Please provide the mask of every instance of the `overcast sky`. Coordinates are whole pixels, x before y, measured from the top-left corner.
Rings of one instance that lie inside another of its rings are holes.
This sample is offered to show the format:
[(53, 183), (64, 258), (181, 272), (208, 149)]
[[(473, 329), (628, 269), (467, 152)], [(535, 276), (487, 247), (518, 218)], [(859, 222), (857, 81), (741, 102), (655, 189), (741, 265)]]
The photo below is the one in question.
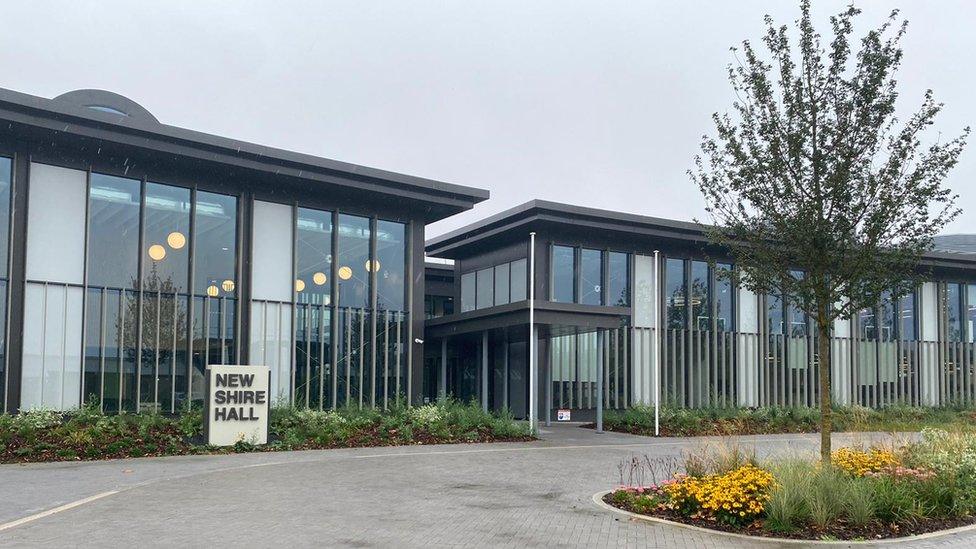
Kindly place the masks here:
[[(702, 134), (711, 130), (710, 113), (727, 110), (733, 98), (725, 75), (732, 45), (761, 36), (766, 12), (785, 24), (799, 15), (794, 1), (633, 2), (501, 1), (406, 2), (168, 1), (149, 2), (6, 0), (0, 15), (0, 86), (45, 97), (80, 88), (101, 88), (121, 93), (146, 107), (164, 123), (330, 158), (491, 190), (492, 198), (474, 210), (428, 227), (429, 237), (534, 198), (686, 220), (703, 216), (701, 198), (687, 177)], [(902, 108), (917, 106), (926, 87), (947, 105), (936, 127), (947, 138), (976, 123), (976, 31), (976, 2), (876, 1), (862, 1), (861, 28), (877, 25), (894, 6), (910, 21), (900, 82)], [(976, 150), (971, 146), (949, 179), (965, 212), (947, 232), (976, 232)], [(827, 16), (841, 9), (846, 2), (815, 0), (819, 28), (827, 33)]]

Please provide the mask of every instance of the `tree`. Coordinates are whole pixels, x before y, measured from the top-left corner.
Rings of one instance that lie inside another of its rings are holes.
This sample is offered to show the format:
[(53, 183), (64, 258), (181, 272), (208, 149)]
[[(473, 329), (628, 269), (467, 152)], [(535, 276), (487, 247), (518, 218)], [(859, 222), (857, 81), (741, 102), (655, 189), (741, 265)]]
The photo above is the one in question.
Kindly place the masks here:
[(708, 234), (712, 243), (729, 250), (740, 269), (739, 283), (760, 295), (782, 293), (816, 322), (821, 418), (821, 457), (826, 463), (830, 458), (831, 407), (830, 378), (830, 336), (835, 319), (848, 319), (858, 310), (876, 305), (885, 290), (898, 297), (915, 290), (924, 274), (919, 267), (920, 256), (932, 247), (932, 237), (961, 212), (955, 205), (956, 195), (942, 184), (964, 148), (969, 127), (953, 140), (923, 143), (924, 132), (943, 108), (928, 90), (918, 110), (902, 124), (896, 116), (896, 73), (903, 57), (900, 42), (908, 26), (894, 10), (883, 24), (860, 39), (859, 52), (852, 52), (853, 23), (860, 10), (852, 6), (830, 19), (833, 37), (825, 48), (812, 24), (809, 0), (802, 0), (797, 29), (799, 40), (794, 47), (786, 25), (777, 27), (767, 14), (762, 42), (771, 59), (765, 61), (748, 40), (732, 50), (738, 62), (727, 69), (737, 99), (732, 104), (733, 115), (713, 115), (717, 136), (704, 136), (690, 176), (702, 191), (712, 224)]

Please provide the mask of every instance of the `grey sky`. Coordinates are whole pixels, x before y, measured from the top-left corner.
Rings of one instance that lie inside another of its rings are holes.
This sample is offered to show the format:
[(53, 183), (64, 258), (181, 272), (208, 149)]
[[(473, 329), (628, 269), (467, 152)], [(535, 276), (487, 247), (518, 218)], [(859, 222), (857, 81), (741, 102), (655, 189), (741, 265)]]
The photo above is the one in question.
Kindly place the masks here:
[[(47, 97), (78, 88), (101, 88), (118, 92), (142, 104), (165, 123), (360, 164), (489, 189), (493, 198), (472, 211), (428, 227), (432, 236), (535, 197), (683, 220), (702, 215), (702, 201), (686, 175), (712, 112), (728, 110), (732, 98), (724, 71), (732, 58), (728, 48), (746, 38), (759, 39), (765, 12), (786, 23), (799, 14), (795, 1), (676, 2), (469, 2), (330, 2), (74, 1), (8, 0), (0, 11), (0, 86)], [(915, 107), (928, 87), (947, 105), (937, 127), (948, 137), (975, 123), (976, 4), (965, 1), (898, 1), (862, 1), (861, 27), (877, 25), (893, 6), (911, 21), (900, 78), (902, 107)], [(950, 180), (965, 212), (948, 232), (976, 232), (976, 152), (971, 145)], [(815, 0), (821, 31), (828, 32), (826, 17), (846, 2)]]

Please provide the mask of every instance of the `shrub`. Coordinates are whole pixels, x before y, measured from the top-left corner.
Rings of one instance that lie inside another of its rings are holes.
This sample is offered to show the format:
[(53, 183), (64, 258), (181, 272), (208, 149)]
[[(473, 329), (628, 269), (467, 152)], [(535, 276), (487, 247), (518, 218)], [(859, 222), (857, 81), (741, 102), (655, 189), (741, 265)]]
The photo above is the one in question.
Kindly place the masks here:
[(879, 448), (873, 448), (867, 451), (849, 448), (841, 448), (831, 453), (831, 461), (834, 466), (853, 476), (862, 477), (869, 473), (876, 473), (898, 465), (898, 459), (893, 452)]
[(721, 475), (709, 475), (704, 477), (680, 476), (663, 487), (664, 492), (668, 495), (670, 508), (687, 515), (701, 514), (729, 524), (741, 524), (750, 522), (763, 512), (773, 484), (773, 476), (767, 471), (750, 465), (746, 465), (735, 470)]

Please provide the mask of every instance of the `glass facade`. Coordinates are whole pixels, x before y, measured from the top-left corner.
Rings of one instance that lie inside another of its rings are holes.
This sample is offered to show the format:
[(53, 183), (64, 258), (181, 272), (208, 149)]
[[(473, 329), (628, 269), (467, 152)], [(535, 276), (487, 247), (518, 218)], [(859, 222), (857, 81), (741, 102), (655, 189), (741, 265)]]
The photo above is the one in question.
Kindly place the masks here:
[(579, 303), (587, 305), (603, 305), (603, 252), (599, 250), (587, 249), (580, 249), (579, 290), (578, 289)]
[(686, 298), (686, 288), (685, 263), (684, 259), (667, 258), (665, 266), (665, 291), (666, 313), (665, 325), (669, 329), (684, 329), (687, 325)]
[(526, 300), (527, 264), (527, 259), (520, 259), (515, 261), (503, 263), (493, 266), (461, 274), (461, 313)]
[(510, 302), (516, 302), (526, 300), (527, 296), (528, 264), (526, 259), (520, 259), (510, 263)]
[(555, 302), (572, 303), (576, 301), (576, 280), (575, 249), (570, 246), (552, 246), (551, 271), (551, 300)]
[(12, 161), (6, 157), (0, 157), (0, 397), (4, 397), (1, 402), (5, 407), (6, 381), (8, 375), (7, 362), (7, 299), (9, 284), (9, 275), (8, 271), (9, 257), (11, 189), (12, 179)]
[(964, 294), (963, 285), (956, 283), (950, 283), (946, 285), (945, 301), (946, 319), (946, 337), (948, 341), (953, 342), (963, 341), (964, 334), (964, 330), (962, 310), (962, 301)]
[(477, 286), (476, 295), (476, 308), (480, 309), (490, 307), (494, 305), (494, 268), (487, 268), (476, 271), (476, 282)]
[(691, 282), (690, 286), (692, 322), (696, 329), (703, 331), (711, 329), (710, 298), (710, 284), (708, 264), (703, 261), (691, 261)]
[(733, 268), (731, 264), (717, 263), (715, 266), (715, 291), (713, 292), (715, 304), (716, 326), (717, 330), (722, 331), (735, 331), (734, 312), (733, 306), (734, 302), (733, 284), (730, 277)]
[(331, 406), (332, 346), (332, 312), (331, 303), (333, 272), (333, 212), (297, 207), (295, 252), (296, 280), (294, 403), (298, 407), (323, 408)]
[(609, 252), (608, 257), (608, 270), (607, 293), (608, 299), (607, 304), (613, 306), (630, 306), (630, 254), (619, 252)]

